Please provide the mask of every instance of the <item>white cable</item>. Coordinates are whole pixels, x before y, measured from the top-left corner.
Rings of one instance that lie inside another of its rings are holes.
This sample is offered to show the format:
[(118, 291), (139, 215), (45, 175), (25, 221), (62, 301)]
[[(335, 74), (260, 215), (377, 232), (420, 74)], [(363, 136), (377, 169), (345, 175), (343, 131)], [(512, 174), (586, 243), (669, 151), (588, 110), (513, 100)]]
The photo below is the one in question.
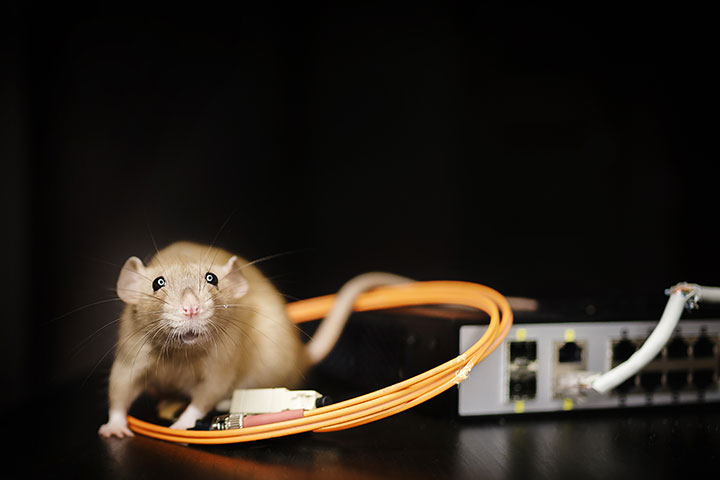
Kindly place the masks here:
[(592, 376), (580, 381), (581, 384), (588, 382), (593, 390), (602, 394), (607, 393), (637, 373), (655, 358), (670, 338), (682, 314), (685, 307), (696, 308), (699, 301), (720, 303), (720, 287), (709, 287), (685, 283), (680, 283), (665, 291), (670, 297), (660, 320), (658, 324), (640, 349), (635, 352), (630, 358), (609, 371), (599, 375)]
[(676, 289), (671, 295), (659, 322), (651, 334), (641, 347), (627, 360), (596, 378), (591, 385), (592, 389), (603, 394), (608, 392), (634, 375), (657, 356), (671, 336), (682, 314), (687, 300), (686, 292)]
[(720, 303), (720, 287), (710, 287), (695, 285), (696, 301), (707, 301), (715, 303)]

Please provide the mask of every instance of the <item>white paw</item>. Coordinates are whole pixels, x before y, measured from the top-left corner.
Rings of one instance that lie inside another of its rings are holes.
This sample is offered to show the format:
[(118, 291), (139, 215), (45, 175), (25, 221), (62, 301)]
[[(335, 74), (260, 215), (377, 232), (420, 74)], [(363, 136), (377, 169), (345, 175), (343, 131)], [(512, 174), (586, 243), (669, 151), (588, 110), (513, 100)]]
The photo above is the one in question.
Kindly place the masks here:
[(196, 407), (191, 403), (183, 412), (175, 422), (169, 428), (183, 430), (188, 429), (194, 427), (197, 421), (203, 417), (205, 413)]
[(135, 435), (128, 427), (126, 421), (109, 421), (109, 422), (101, 426), (98, 431), (99, 435), (105, 438), (118, 437), (116, 438), (132, 437)]
[(169, 427), (172, 429), (185, 430), (194, 427), (197, 421), (189, 417), (184, 419), (181, 417)]

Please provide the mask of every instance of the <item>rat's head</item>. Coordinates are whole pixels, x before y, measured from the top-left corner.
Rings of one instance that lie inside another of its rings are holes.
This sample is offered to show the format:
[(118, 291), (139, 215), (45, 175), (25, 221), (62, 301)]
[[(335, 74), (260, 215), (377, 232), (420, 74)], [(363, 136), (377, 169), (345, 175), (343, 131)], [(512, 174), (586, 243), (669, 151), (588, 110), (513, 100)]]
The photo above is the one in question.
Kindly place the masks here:
[(219, 317), (215, 315), (216, 309), (246, 295), (248, 288), (248, 282), (242, 273), (237, 257), (233, 256), (225, 264), (206, 266), (197, 263), (177, 261), (170, 263), (152, 262), (147, 266), (138, 258), (133, 256), (126, 261), (117, 280), (117, 295), (126, 303), (134, 306), (137, 319), (147, 326), (151, 341), (165, 345), (174, 345), (178, 346), (202, 343), (223, 326), (217, 324)]

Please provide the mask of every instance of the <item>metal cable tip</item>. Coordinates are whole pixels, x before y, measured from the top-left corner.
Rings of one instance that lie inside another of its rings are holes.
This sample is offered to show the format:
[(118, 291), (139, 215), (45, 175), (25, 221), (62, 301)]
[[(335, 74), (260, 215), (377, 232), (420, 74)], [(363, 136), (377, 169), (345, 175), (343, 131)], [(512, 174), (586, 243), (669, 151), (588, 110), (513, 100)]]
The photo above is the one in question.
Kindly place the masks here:
[(223, 430), (236, 429), (243, 428), (243, 419), (244, 415), (236, 413), (230, 413), (228, 414), (220, 415), (213, 418), (211, 423), (210, 430)]

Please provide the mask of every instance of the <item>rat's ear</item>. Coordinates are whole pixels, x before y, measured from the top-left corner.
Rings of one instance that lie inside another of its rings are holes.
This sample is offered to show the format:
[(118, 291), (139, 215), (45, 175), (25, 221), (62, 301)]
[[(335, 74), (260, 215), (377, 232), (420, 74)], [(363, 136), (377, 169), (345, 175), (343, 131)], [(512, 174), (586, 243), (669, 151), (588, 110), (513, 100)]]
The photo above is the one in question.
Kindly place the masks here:
[(244, 296), (248, 290), (248, 283), (241, 271), (241, 265), (239, 265), (238, 256), (234, 256), (229, 259), (227, 263), (220, 268), (219, 275), (220, 279), (218, 287), (224, 292), (233, 297), (238, 298)]
[(144, 263), (137, 257), (133, 256), (128, 258), (121, 270), (120, 274), (118, 278), (116, 288), (118, 297), (124, 302), (128, 304), (137, 304), (152, 281), (147, 279)]

